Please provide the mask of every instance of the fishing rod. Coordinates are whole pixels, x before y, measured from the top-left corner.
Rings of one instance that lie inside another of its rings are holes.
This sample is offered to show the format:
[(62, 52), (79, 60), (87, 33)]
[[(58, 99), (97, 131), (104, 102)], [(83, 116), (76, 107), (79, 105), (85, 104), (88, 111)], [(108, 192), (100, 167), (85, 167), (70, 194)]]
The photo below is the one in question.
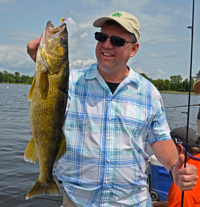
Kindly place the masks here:
[[(187, 152), (188, 136), (189, 123), (190, 107), (191, 90), (191, 82), (192, 70), (192, 66), (193, 50), (193, 39), (194, 33), (193, 35), (194, 27), (194, 8), (195, 0), (193, 0), (192, 13), (192, 26), (188, 26), (187, 28), (191, 29), (191, 48), (190, 65), (190, 73), (189, 86), (189, 90), (188, 105), (187, 122), (186, 139), (186, 144), (185, 149), (186, 147), (185, 154), (185, 158), (184, 167), (186, 167), (186, 162)], [(181, 207), (183, 207), (184, 195), (184, 191), (182, 191)]]
[[(171, 108), (185, 107), (188, 107), (188, 105), (178, 105), (180, 106), (175, 106), (165, 107), (166, 109)], [(189, 107), (194, 106), (200, 106), (200, 104), (192, 104), (194, 105), (189, 105)]]

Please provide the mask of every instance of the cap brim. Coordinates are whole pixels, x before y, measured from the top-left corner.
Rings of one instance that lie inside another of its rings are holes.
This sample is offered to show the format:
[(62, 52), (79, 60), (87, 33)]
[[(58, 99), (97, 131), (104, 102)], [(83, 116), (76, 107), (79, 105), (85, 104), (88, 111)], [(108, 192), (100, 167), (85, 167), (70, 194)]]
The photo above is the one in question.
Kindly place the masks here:
[(200, 94), (200, 80), (199, 80), (195, 82), (193, 86), (194, 91), (196, 94)]
[(106, 17), (102, 17), (94, 21), (93, 26), (96, 27), (102, 27), (106, 21), (111, 20), (115, 20), (112, 18)]

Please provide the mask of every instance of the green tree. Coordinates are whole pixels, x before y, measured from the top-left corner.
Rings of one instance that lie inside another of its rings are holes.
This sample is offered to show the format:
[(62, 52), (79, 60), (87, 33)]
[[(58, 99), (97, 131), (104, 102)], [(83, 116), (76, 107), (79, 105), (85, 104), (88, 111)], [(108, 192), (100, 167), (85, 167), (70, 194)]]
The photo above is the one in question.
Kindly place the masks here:
[(29, 78), (28, 83), (29, 84), (31, 85), (33, 81), (34, 77), (35, 76), (33, 76)]
[(144, 73), (139, 74), (151, 82), (153, 82), (153, 79), (150, 78)]
[(10, 73), (6, 76), (8, 77), (7, 82), (12, 83), (16, 83), (16, 80), (14, 75)]
[(8, 82), (8, 72), (7, 71), (3, 71), (3, 73), (4, 77), (3, 82)]
[(169, 80), (167, 79), (165, 79), (165, 90), (170, 91), (171, 89), (171, 85)]
[(1, 71), (0, 73), (0, 83), (2, 83), (4, 78), (4, 75)]
[(183, 78), (179, 75), (175, 75), (177, 76), (170, 76), (170, 78), (171, 90), (179, 91), (183, 91), (182, 84), (181, 85), (182, 81)]
[(189, 82), (187, 78), (183, 81), (182, 85), (183, 83), (183, 88), (185, 92), (188, 92), (189, 90)]
[(15, 76), (16, 83), (22, 83), (22, 79), (19, 72), (15, 72), (14, 76)]
[(157, 79), (159, 80), (154, 80), (154, 84), (157, 89), (162, 91), (165, 90), (166, 86), (165, 81), (162, 79)]

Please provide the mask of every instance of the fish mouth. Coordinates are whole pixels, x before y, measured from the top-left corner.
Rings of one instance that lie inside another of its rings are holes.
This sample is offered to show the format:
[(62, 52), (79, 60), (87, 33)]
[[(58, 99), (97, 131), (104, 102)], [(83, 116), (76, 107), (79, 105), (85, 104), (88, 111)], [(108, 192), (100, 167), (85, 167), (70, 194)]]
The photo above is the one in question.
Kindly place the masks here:
[(54, 34), (58, 34), (56, 36), (57, 38), (60, 34), (61, 33), (66, 29), (66, 23), (62, 23), (62, 24), (56, 27), (55, 28), (51, 20), (50, 19), (47, 23), (46, 27), (49, 34), (53, 35)]
[(62, 23), (62, 24), (56, 27), (55, 28), (51, 20), (47, 22), (46, 27), (43, 32), (41, 38), (40, 46), (44, 48), (45, 48), (46, 53), (50, 56), (56, 56), (58, 58), (62, 58), (66, 55), (59, 55), (55, 53), (54, 52), (49, 50), (48, 45), (48, 41), (54, 39), (58, 39), (60, 40), (60, 44), (65, 43), (66, 45), (66, 40), (62, 37), (67, 37), (67, 30), (66, 23)]

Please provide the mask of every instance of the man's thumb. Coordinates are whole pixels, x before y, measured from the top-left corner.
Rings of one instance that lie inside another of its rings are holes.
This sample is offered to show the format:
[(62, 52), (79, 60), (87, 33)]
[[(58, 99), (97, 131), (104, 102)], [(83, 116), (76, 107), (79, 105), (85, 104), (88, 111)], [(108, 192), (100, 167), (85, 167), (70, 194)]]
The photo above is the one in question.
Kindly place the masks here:
[(179, 157), (179, 158), (176, 164), (176, 167), (179, 168), (179, 169), (184, 167), (185, 154), (184, 156), (184, 154), (180, 154)]

